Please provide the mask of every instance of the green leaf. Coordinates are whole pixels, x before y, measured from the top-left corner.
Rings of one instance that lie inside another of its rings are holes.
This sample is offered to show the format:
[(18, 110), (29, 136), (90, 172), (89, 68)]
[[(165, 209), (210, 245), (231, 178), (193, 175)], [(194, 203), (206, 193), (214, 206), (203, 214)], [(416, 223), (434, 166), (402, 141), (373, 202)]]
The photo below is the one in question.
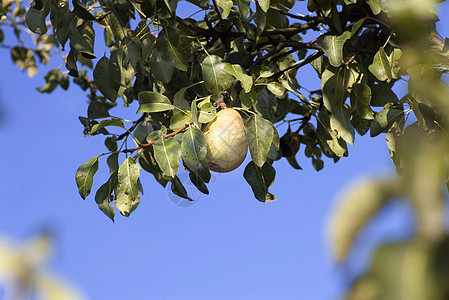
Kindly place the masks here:
[(115, 207), (110, 205), (114, 200), (113, 193), (117, 185), (118, 181), (117, 176), (117, 171), (111, 175), (108, 181), (101, 186), (97, 191), (95, 196), (95, 200), (100, 210), (113, 221), (115, 216)]
[(295, 156), (289, 156), (291, 157), (286, 157), (286, 158), (288, 162), (293, 168), (298, 170), (302, 170), (301, 166), (298, 163)]
[(318, 171), (322, 170), (324, 166), (324, 162), (320, 159), (312, 158), (312, 164), (315, 170)]
[(389, 47), (386, 52), (387, 57), (391, 68), (392, 79), (396, 80), (401, 78), (400, 73), (399, 75), (400, 69), (400, 59), (402, 55), (402, 50), (401, 50), (397, 48)]
[(181, 147), (179, 143), (175, 140), (171, 138), (165, 139), (161, 138), (155, 142), (153, 146), (154, 152), (154, 157), (158, 164), (161, 169), (166, 176), (174, 177), (178, 171), (179, 165), (179, 160), (181, 157)]
[(122, 128), (125, 128), (123, 123), (121, 119), (111, 119), (109, 120), (103, 120), (99, 123), (94, 125), (91, 130), (89, 134), (86, 135), (86, 137), (98, 131), (107, 126), (114, 126)]
[(257, 37), (259, 37), (265, 29), (265, 28), (267, 24), (267, 15), (266, 11), (263, 10), (260, 5), (259, 2), (256, 2), (256, 12), (255, 17), (256, 31)]
[(389, 82), (392, 78), (392, 72), (391, 68), (390, 63), (386, 54), (385, 51), (384, 47), (380, 47), (378, 51), (375, 55), (373, 61), (373, 63), (368, 67), (371, 72), (378, 80), (383, 81), (387, 81)]
[(333, 213), (330, 226), (330, 237), (335, 257), (339, 263), (345, 260), (356, 236), (367, 222), (392, 198), (398, 193), (398, 181), (394, 180), (366, 180), (353, 187), (345, 194), (340, 197), (339, 205)]
[(58, 3), (51, 1), (51, 13), (50, 18), (54, 31), (54, 33), (61, 46), (63, 51), (66, 43), (68, 39), (69, 28), (73, 21), (76, 16), (74, 13), (69, 10), (69, 4), (67, 0), (63, 0), (61, 1), (57, 1)]
[(327, 69), (322, 73), (322, 83), (323, 101), (326, 108), (331, 112), (330, 123), (330, 129), (337, 131), (337, 137), (340, 137), (352, 145), (354, 140), (354, 129), (350, 121), (350, 115), (345, 103), (348, 92), (347, 93), (348, 88), (354, 81), (353, 75), (350, 70), (344, 67), (340, 67), (335, 75), (331, 70)]
[(170, 120), (170, 129), (172, 130), (176, 130), (180, 128), (191, 121), (192, 121), (192, 119), (190, 115), (187, 115), (183, 112), (179, 111), (172, 116)]
[[(7, 11), (1, 4), (0, 6), (0, 21), (4, 21), (2, 20), (6, 19), (7, 15)], [(0, 40), (1, 43), (3, 41), (1, 40)]]
[(403, 110), (391, 108), (385, 108), (380, 112), (376, 114), (374, 119), (370, 127), (370, 133), (371, 137), (374, 137), (387, 130), (392, 126), (394, 122), (402, 118), (404, 114)]
[(383, 107), (388, 104), (393, 103), (398, 103), (399, 101), (398, 97), (396, 95), (392, 90), (391, 84), (382, 83), (380, 84), (373, 84), (369, 85), (372, 93), (372, 97), (370, 105), (372, 106), (379, 107)]
[(253, 82), (253, 80), (251, 76), (247, 75), (243, 68), (239, 65), (226, 63), (224, 67), (224, 70), (228, 73), (232, 75), (237, 79), (239, 80), (245, 92), (246, 93), (247, 93), (251, 90)]
[(268, 11), (270, 4), (270, 0), (258, 0), (257, 2), (262, 9), (265, 13)]
[(95, 84), (104, 96), (112, 101), (115, 101), (117, 97), (117, 93), (119, 88), (120, 78), (120, 73), (117, 67), (106, 57), (102, 57), (97, 63), (94, 69), (93, 74)]
[(120, 213), (125, 216), (129, 216), (130, 213), (135, 210), (140, 202), (140, 197), (138, 185), (138, 179), (140, 175), (141, 168), (139, 164), (136, 163), (134, 157), (128, 157), (122, 164), (118, 169), (117, 178), (118, 182), (115, 191), (115, 200), (116, 206)]
[(117, 151), (118, 147), (117, 144), (117, 138), (114, 136), (110, 137), (107, 137), (104, 142), (105, 145), (109, 151), (113, 152)]
[(70, 43), (72, 50), (73, 48), (78, 51), (85, 57), (89, 59), (94, 59), (97, 57), (93, 54), (94, 50), (95, 32), (92, 26), (92, 22), (84, 22), (80, 25), (76, 27), (76, 22), (74, 22), (69, 26), (69, 30), (68, 34), (70, 38)]
[(274, 94), (276, 96), (280, 97), (284, 95), (285, 91), (285, 89), (283, 85), (278, 82), (273, 81), (273, 82), (268, 83), (267, 86), (268, 90)]
[(185, 166), (190, 170), (197, 174), (205, 180), (209, 178), (210, 176), (208, 171), (206, 158), (207, 156), (207, 144), (206, 139), (203, 132), (195, 126), (189, 126), (183, 136), (181, 147), (181, 155)]
[(37, 72), (37, 67), (35, 58), (33, 52), (29, 49), (20, 46), (16, 46), (11, 49), (11, 58), (16, 66), (19, 66), (22, 71), (27, 70), (28, 70), (28, 76), (31, 77), (35, 76)]
[(26, 24), (31, 31), (37, 34), (43, 35), (47, 32), (47, 28), (45, 20), (50, 11), (50, 0), (44, 0), (42, 9), (37, 9), (36, 6), (30, 8), (26, 14), (26, 19), (25, 17)]
[(179, 179), (178, 176), (175, 175), (171, 182), (172, 183), (171, 188), (171, 189), (174, 194), (186, 199), (190, 201), (192, 201), (194, 200), (189, 197), (185, 188)]
[(233, 5), (233, 1), (231, 0), (217, 0), (217, 4), (220, 9), (221, 7), (221, 14), (223, 19), (227, 18), (228, 17), (230, 12)]
[(111, 53), (110, 60), (118, 71), (118, 75), (117, 78), (120, 78), (119, 82), (122, 87), (126, 87), (129, 86), (133, 78), (135, 71), (132, 66), (128, 58), (128, 56), (123, 47), (120, 47), (115, 49), (111, 49)]
[(205, 82), (206, 88), (215, 96), (219, 95), (230, 87), (234, 79), (232, 75), (228, 73), (224, 70), (225, 63), (222, 62), (220, 57), (213, 55), (212, 56), (208, 55), (202, 62), (202, 71), (203, 79)]
[(326, 142), (331, 151), (338, 157), (347, 156), (347, 145), (342, 139), (335, 137), (334, 137), (330, 140), (326, 140)]
[(368, 0), (366, 1), (375, 15), (379, 14), (382, 10), (381, 4), (380, 1), (382, 0)]
[(354, 142), (354, 138), (355, 134), (353, 125), (350, 121), (350, 114), (349, 109), (345, 106), (340, 106), (334, 108), (332, 113), (330, 117), (330, 125), (331, 129), (337, 133), (337, 137), (341, 138), (345, 141), (352, 145)]
[(201, 176), (200, 176), (194, 172), (190, 172), (189, 175), (189, 177), (191, 181), (195, 186), (198, 190), (204, 194), (209, 194), (209, 192), (206, 185), (205, 185), (204, 181)]
[(96, 19), (89, 11), (76, 0), (74, 1), (72, 1), (74, 8), (73, 10), (76, 15), (77, 16), (82, 19), (85, 20), (91, 21), (95, 21)]
[[(65, 65), (69, 72), (68, 74), (73, 77), (79, 77), (79, 74), (77, 66), (77, 60), (78, 52), (76, 49), (72, 48), (71, 49), (67, 57), (66, 65)], [(88, 87), (87, 82), (84, 82), (85, 90)]]
[(274, 134), (272, 126), (269, 121), (258, 115), (254, 113), (249, 119), (246, 125), (246, 133), (248, 141), (249, 148), (252, 158), (254, 162), (257, 166), (262, 167), (266, 161), (267, 155), (270, 149)]
[(152, 154), (150, 150), (145, 150), (139, 158), (139, 162), (142, 168), (146, 171), (152, 174), (159, 183), (164, 187), (166, 187), (167, 183), (170, 181), (171, 177), (165, 176), (162, 172)]
[(276, 197), (267, 190), (273, 184), (275, 177), (276, 172), (270, 163), (265, 163), (262, 167), (258, 167), (252, 160), (245, 168), (244, 173), (244, 177), (245, 179), (251, 187), (253, 192), (256, 199), (264, 203), (269, 202), (276, 200)]
[(191, 109), (192, 119), (195, 125), (195, 127), (196, 125), (199, 129), (201, 125), (202, 124), (198, 123), (198, 118), (197, 103), (197, 99), (196, 99), (192, 101), (190, 107), (191, 105)]
[(158, 51), (155, 49), (152, 54), (149, 61), (150, 67), (150, 69), (153, 75), (156, 79), (160, 80), (165, 83), (167, 83), (171, 81), (175, 68), (172, 63), (166, 61), (162, 58), (162, 54)]
[(329, 62), (332, 66), (336, 67), (340, 66), (343, 62), (343, 47), (345, 43), (351, 36), (351, 32), (346, 31), (339, 36), (324, 35), (318, 38), (317, 44), (322, 47), (329, 60)]
[(110, 28), (112, 32), (114, 38), (116, 42), (119, 41), (123, 40), (126, 35), (126, 28), (125, 28), (121, 26), (119, 21), (115, 15), (115, 14), (112, 13), (107, 16), (107, 20)]
[(238, 0), (238, 5), (239, 11), (240, 13), (243, 18), (246, 18), (250, 12), (250, 1), (248, 0)]
[(367, 19), (368, 18), (363, 18), (359, 20), (352, 25), (351, 32), (351, 37), (357, 34), (359, 30)]
[(216, 113), (212, 104), (210, 101), (210, 96), (208, 96), (198, 104), (198, 108), (200, 109), (198, 117), (198, 122), (201, 123), (205, 124), (211, 122), (216, 117)]
[(126, 28), (128, 24), (130, 19), (130, 15), (135, 14), (133, 10), (130, 10), (130, 6), (128, 1), (122, 0), (115, 0), (112, 5), (110, 5), (112, 12), (117, 18), (117, 19), (122, 27)]
[(241, 90), (239, 94), (239, 98), (241, 103), (244, 108), (251, 109), (253, 105), (253, 104), (257, 102), (257, 95), (255, 91), (253, 90), (252, 89), (249, 93), (245, 93), (244, 90)]
[(98, 161), (99, 156), (94, 157), (86, 163), (82, 164), (76, 171), (76, 180), (77, 186), (79, 190), (79, 193), (84, 200), (90, 193), (92, 187), (93, 181), (93, 177), (97, 171), (99, 166)]
[(350, 97), (351, 103), (352, 108), (354, 109), (354, 113), (358, 115), (362, 118), (369, 119), (374, 119), (374, 114), (370, 107), (371, 97), (371, 90), (369, 86), (361, 83), (357, 83), (352, 86)]
[(186, 54), (185, 50), (181, 48), (178, 44), (179, 38), (177, 30), (170, 27), (165, 27), (159, 34), (157, 39), (156, 46), (163, 59), (171, 64), (178, 69), (182, 71), (186, 71), (188, 66), (187, 65), (187, 61)]
[(173, 105), (177, 108), (179, 108), (185, 111), (191, 110), (190, 109), (190, 105), (186, 99), (185, 98), (185, 93), (187, 89), (187, 87), (185, 87), (176, 92), (175, 96), (174, 94), (174, 98)]
[(174, 109), (175, 108), (167, 97), (159, 93), (149, 91), (139, 92), (138, 98), (139, 100), (139, 108), (137, 113), (147, 113), (160, 112)]
[(336, 157), (341, 157), (347, 154), (347, 147), (346, 143), (342, 139), (337, 137), (337, 133), (330, 128), (330, 118), (329, 114), (325, 111), (321, 110), (318, 115), (317, 122), (317, 128), (316, 135), (320, 138), (321, 146), (323, 150), (327, 150), (335, 154)]
[(272, 123), (270, 123), (272, 127), (273, 133), (273, 137), (272, 141), (270, 145), (270, 149), (267, 155), (267, 160), (277, 160), (281, 157), (279, 152), (280, 144), (280, 140), (279, 135), (277, 130)]
[(321, 81), (323, 97), (323, 101), (326, 108), (332, 113), (335, 108), (341, 108), (345, 102), (348, 95), (348, 89), (352, 84), (354, 80), (353, 76), (351, 73), (351, 71), (344, 67), (337, 69), (337, 72), (334, 72), (329, 69), (327, 69), (323, 72)]

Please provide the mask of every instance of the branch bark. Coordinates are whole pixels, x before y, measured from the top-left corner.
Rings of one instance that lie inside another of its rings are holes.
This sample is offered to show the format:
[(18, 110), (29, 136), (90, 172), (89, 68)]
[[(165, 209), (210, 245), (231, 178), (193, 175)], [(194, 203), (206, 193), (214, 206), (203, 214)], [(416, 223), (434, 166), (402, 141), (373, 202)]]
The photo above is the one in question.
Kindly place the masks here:
[[(191, 122), (187, 123), (177, 130), (161, 137), (161, 139), (164, 139), (175, 136), (176, 135), (183, 131), (185, 129), (192, 124), (193, 124), (193, 121), (189, 121)], [(140, 149), (148, 147), (154, 144), (157, 140), (152, 142), (144, 144), (141, 144), (134, 148), (130, 149), (126, 149), (121, 152), (125, 153), (132, 153)]]

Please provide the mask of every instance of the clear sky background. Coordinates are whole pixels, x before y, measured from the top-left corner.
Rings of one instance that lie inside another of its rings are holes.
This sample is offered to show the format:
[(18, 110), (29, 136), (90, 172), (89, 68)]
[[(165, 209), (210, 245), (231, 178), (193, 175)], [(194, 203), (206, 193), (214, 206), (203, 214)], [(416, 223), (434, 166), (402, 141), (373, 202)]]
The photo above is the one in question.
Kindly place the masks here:
[[(349, 146), (349, 156), (336, 164), (325, 158), (325, 168), (319, 172), (314, 171), (309, 160), (302, 154), (298, 156), (303, 171), (293, 170), (284, 159), (274, 163), (277, 179), (271, 189), (278, 199), (273, 203), (264, 204), (257, 201), (243, 178), (243, 171), (248, 159), (235, 171), (225, 174), (214, 173), (209, 196), (196, 194), (197, 201), (189, 207), (180, 207), (170, 193), (156, 182), (151, 175), (144, 172), (141, 178), (145, 193), (137, 210), (128, 218), (117, 215), (114, 224), (99, 210), (91, 194), (84, 202), (78, 194), (75, 182), (75, 170), (83, 163), (105, 150), (102, 137), (83, 138), (82, 126), (77, 117), (86, 115), (87, 98), (78, 86), (72, 86), (67, 93), (59, 88), (50, 95), (38, 93), (35, 88), (44, 85), (45, 68), (41, 68), (36, 78), (30, 79), (12, 64), (8, 51), (0, 48), (0, 105), (3, 115), (0, 121), (0, 232), (23, 241), (44, 229), (49, 229), (55, 234), (56, 250), (51, 265), (53, 269), (78, 286), (89, 299), (338, 299), (351, 277), (359, 272), (368, 259), (373, 246), (381, 240), (404, 236), (404, 232), (410, 232), (410, 212), (405, 206), (396, 204), (377, 217), (358, 239), (348, 266), (337, 268), (333, 262), (326, 233), (329, 216), (336, 203), (338, 194), (351, 182), (367, 175), (382, 176), (393, 170), (383, 134), (374, 139), (357, 136), (354, 147)], [(442, 37), (449, 36), (449, 6), (443, 3), (439, 10), (441, 20), (437, 27)], [(315, 76), (308, 76), (308, 71), (300, 71), (299, 82), (310, 89), (320, 86)], [(106, 180), (105, 160), (100, 160), (100, 172), (95, 176), (93, 192)], [(135, 102), (126, 114), (129, 119), (137, 119)], [(122, 108), (116, 108), (111, 113), (121, 115)], [(59, 57), (55, 57), (53, 67), (60, 63)], [(287, 128), (279, 127), (279, 131), (282, 135)], [(399, 86), (398, 94), (404, 94)]]

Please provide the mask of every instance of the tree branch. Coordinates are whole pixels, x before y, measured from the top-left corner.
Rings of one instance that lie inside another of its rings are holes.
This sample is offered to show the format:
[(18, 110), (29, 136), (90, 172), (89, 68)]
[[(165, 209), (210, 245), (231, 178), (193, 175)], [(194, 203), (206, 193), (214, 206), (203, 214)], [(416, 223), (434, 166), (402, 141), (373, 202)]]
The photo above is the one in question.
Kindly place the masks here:
[[(165, 139), (171, 137), (172, 137), (178, 134), (192, 124), (193, 124), (193, 121), (189, 121), (191, 122), (187, 123), (177, 130), (161, 137), (161, 139)], [(130, 149), (126, 149), (121, 152), (125, 153), (131, 153), (137, 150), (148, 147), (154, 144), (157, 140), (149, 143), (143, 144), (141, 144), (134, 148)]]
[(272, 78), (276, 79), (281, 76), (286, 72), (290, 70), (295, 69), (301, 68), (301, 67), (310, 63), (324, 54), (324, 52), (323, 51), (319, 51), (307, 57), (302, 63), (295, 65), (289, 67), (276, 73), (271, 76)]
[(196, 32), (198, 35), (205, 36), (207, 31), (206, 29), (199, 27), (177, 16), (176, 17), (176, 21), (180, 24), (181, 24), (191, 30)]
[(304, 16), (302, 16), (294, 14), (284, 11), (281, 9), (275, 6), (270, 6), (269, 8), (277, 12), (285, 15), (292, 18), (297, 19), (308, 22), (312, 21), (316, 21), (319, 23), (326, 23), (326, 19), (321, 17)]
[(284, 48), (283, 43), (279, 43), (273, 50), (266, 54), (262, 56), (259, 56), (246, 70), (247, 73), (249, 73), (260, 63), (264, 60), (278, 53)]
[(212, 0), (213, 8), (216, 12), (218, 15), (220, 20), (223, 20), (222, 15), (217, 4), (216, 0)]
[(147, 114), (145, 113), (143, 113), (141, 117), (138, 120), (134, 121), (132, 126), (124, 133), (120, 135), (117, 139), (117, 140), (121, 140), (126, 137), (146, 118)]
[(304, 128), (304, 127), (310, 120), (313, 114), (313, 109), (312, 109), (308, 111), (303, 117), (301, 121), (301, 123), (299, 127), (296, 131), (296, 133), (299, 133), (300, 130)]

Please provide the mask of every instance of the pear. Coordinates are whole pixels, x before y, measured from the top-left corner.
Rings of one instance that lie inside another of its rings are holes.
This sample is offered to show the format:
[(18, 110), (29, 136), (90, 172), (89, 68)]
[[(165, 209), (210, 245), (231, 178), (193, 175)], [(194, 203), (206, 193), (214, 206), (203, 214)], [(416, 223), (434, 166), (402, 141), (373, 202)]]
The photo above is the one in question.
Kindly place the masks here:
[(223, 173), (232, 171), (242, 164), (247, 154), (248, 144), (246, 136), (244, 124), (242, 118), (238, 112), (231, 108), (225, 108), (218, 112), (215, 119), (206, 127), (205, 135), (207, 143), (207, 160), (209, 168), (212, 171)]

